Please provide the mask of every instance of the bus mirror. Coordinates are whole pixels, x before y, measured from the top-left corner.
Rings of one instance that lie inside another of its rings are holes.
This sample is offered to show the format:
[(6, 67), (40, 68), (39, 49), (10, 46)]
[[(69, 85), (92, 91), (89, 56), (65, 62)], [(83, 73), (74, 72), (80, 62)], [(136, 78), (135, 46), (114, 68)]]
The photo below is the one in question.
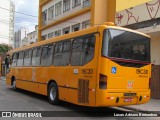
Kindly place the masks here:
[(7, 56), (5, 59), (5, 64), (8, 69), (9, 66), (9, 58)]

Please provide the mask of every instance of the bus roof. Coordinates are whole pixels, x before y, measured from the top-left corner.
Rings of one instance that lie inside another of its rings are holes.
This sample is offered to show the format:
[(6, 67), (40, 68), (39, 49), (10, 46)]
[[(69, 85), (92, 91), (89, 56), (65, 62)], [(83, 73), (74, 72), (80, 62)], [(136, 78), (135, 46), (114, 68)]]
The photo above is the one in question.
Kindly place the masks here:
[(142, 35), (142, 36), (146, 36), (146, 37), (150, 38), (150, 36), (141, 32), (139, 32), (139, 31), (126, 28), (117, 26), (109, 26), (106, 28), (110, 28), (124, 30), (130, 32), (131, 32)]
[(29, 45), (14, 49), (14, 50), (8, 52), (7, 54), (11, 54), (10, 55), (15, 52), (28, 49), (31, 48), (40, 46), (46, 44), (48, 44), (59, 41), (60, 40), (65, 40), (80, 36), (84, 35), (85, 33), (86, 35), (89, 34), (95, 33), (99, 31), (99, 28), (103, 29), (108, 28), (123, 30), (135, 33), (140, 34), (144, 36), (149, 37), (149, 36), (140, 32), (133, 30), (121, 27), (115, 26), (99, 25), (101, 26), (91, 27), (87, 29), (78, 31), (63, 35), (64, 36), (60, 36), (53, 38), (43, 41), (34, 43)]

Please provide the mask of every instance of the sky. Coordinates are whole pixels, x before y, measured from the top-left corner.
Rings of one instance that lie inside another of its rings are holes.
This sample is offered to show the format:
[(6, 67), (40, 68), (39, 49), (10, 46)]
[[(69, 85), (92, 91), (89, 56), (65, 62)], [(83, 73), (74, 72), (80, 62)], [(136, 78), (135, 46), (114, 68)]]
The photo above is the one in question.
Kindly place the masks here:
[(33, 17), (29, 16), (16, 13), (15, 14), (15, 31), (16, 31), (22, 27), (29, 28), (29, 32), (31, 32), (35, 30), (35, 25), (37, 25), (38, 24), (38, 12), (39, 0), (10, 0), (14, 2), (15, 6), (15, 10), (16, 12), (20, 12), (26, 14), (34, 16), (37, 16), (37, 17)]

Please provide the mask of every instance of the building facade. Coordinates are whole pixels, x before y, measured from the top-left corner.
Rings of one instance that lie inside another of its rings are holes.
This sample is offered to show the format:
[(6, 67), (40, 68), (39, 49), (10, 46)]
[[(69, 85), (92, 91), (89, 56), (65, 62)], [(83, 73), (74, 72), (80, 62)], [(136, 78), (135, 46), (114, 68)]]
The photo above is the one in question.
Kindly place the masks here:
[(4, 43), (5, 44), (13, 45), (14, 31), (14, 15), (15, 7), (13, 3), (13, 2), (10, 1), (12, 0), (0, 0), (0, 28), (1, 26), (0, 33), (0, 44)]
[[(112, 10), (114, 12), (107, 12), (109, 9), (114, 8), (115, 8), (116, 4), (116, 0), (112, 0), (112, 3), (114, 3), (113, 5), (109, 4), (110, 0), (40, 0), (39, 3), (39, 31), (38, 41), (46, 40), (47, 39), (65, 34), (83, 29), (85, 29), (91, 26), (101, 24), (107, 21), (111, 21), (112, 20), (107, 20), (107, 18), (111, 19), (114, 17), (106, 17), (111, 14), (116, 12)], [(96, 8), (99, 11), (95, 11)], [(104, 13), (105, 14), (100, 14), (100, 13)], [(106, 11), (105, 13), (103, 12)]]
[(14, 37), (14, 48), (22, 47), (22, 46), (26, 45), (27, 42), (28, 44), (27, 37), (28, 32), (29, 34), (29, 29), (25, 28), (21, 28), (23, 29), (19, 29), (19, 30), (15, 32)]
[(27, 34), (27, 44), (25, 45), (27, 45), (37, 42), (38, 36), (38, 25), (35, 26), (35, 31), (31, 32)]
[(46, 40), (47, 39), (65, 34), (79, 30), (88, 28), (88, 27), (102, 24), (105, 22), (113, 22), (115, 19), (115, 14), (116, 10), (124, 9), (129, 6), (134, 5), (132, 6), (142, 3), (149, 0), (134, 1), (136, 0), (130, 0), (130, 2), (126, 2), (126, 0), (39, 0), (39, 32), (38, 41)]

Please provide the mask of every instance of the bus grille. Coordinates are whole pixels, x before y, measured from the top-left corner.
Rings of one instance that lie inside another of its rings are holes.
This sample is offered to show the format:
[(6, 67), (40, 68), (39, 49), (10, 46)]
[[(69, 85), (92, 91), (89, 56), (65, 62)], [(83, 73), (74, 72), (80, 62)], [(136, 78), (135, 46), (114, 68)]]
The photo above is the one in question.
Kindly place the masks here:
[(78, 84), (78, 102), (81, 103), (89, 103), (89, 82), (90, 81), (86, 80), (79, 79)]

